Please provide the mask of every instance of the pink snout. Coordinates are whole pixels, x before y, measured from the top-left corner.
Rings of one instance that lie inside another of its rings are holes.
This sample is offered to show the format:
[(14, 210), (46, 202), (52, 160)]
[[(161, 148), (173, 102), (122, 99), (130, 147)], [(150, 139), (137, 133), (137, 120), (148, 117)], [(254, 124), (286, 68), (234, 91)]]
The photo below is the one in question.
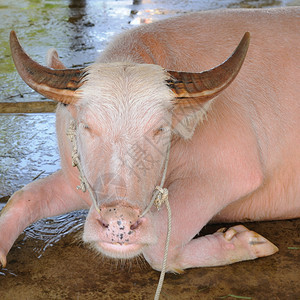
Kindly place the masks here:
[(146, 217), (140, 218), (140, 210), (128, 205), (120, 205), (111, 206), (105, 205), (101, 206), (99, 213), (94, 210), (90, 211), (85, 226), (83, 237), (83, 241), (90, 243), (100, 252), (110, 257), (117, 258), (131, 258), (140, 254), (145, 246), (152, 242), (151, 227), (149, 227), (149, 221)]
[(115, 206), (111, 207), (101, 207), (99, 217), (96, 219), (101, 227), (102, 234), (101, 235), (106, 237), (106, 241), (113, 244), (117, 243), (121, 245), (130, 243), (134, 238), (132, 238), (136, 232), (142, 224), (143, 220), (139, 218), (140, 211), (134, 208), (126, 206)]

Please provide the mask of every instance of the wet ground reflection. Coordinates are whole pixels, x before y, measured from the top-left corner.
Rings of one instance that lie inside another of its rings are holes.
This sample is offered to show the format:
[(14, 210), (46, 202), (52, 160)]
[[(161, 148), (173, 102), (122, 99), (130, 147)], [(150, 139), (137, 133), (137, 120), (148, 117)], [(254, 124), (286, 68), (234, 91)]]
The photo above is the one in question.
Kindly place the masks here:
[[(25, 242), (29, 239), (33, 239), (37, 241), (41, 241), (43, 243), (37, 243), (38, 246), (32, 250), (37, 254), (37, 258), (41, 257), (48, 247), (51, 247), (68, 234), (75, 233), (82, 229), (86, 218), (87, 212), (86, 210), (79, 210), (81, 211), (76, 211), (63, 215), (51, 218), (44, 219), (40, 220), (26, 228), (22, 241)], [(78, 239), (82, 238), (78, 235)]]
[(35, 114), (33, 115), (0, 115), (0, 197), (10, 195), (15, 191), (39, 176), (44, 177), (56, 171), (60, 167), (55, 131), (55, 114)]

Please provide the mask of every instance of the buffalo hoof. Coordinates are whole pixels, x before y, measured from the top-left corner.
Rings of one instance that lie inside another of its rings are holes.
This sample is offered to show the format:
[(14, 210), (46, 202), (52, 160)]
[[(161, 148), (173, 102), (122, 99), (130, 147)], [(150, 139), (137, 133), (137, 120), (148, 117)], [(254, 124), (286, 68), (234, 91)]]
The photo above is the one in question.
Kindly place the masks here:
[(219, 232), (223, 232), (223, 236), (230, 246), (237, 246), (235, 250), (238, 250), (240, 244), (244, 245), (243, 249), (248, 249), (248, 253), (246, 254), (250, 257), (244, 257), (243, 261), (244, 260), (249, 259), (253, 259), (257, 258), (272, 255), (280, 250), (272, 243), (262, 236), (255, 232), (248, 229), (242, 225), (239, 225), (232, 227), (225, 231), (224, 228), (217, 231)]

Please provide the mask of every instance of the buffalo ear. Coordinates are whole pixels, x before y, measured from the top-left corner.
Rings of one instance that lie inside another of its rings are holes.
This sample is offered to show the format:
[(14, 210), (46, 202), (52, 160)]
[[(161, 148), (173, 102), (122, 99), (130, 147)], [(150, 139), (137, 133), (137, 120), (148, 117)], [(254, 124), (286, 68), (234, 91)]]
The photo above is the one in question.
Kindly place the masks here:
[(167, 82), (169, 86), (175, 95), (175, 101), (173, 127), (178, 134), (185, 138), (191, 138), (198, 123), (198, 122), (204, 118), (214, 98), (219, 95), (222, 91), (228, 87), (238, 74), (241, 68), (246, 56), (250, 41), (250, 36), (249, 32), (246, 32), (239, 44), (230, 57), (223, 63), (209, 70), (198, 73), (170, 71), (170, 70), (167, 71), (171, 78)]
[[(63, 70), (67, 68), (66, 67), (61, 61), (59, 58), (58, 52), (53, 48), (52, 48), (48, 50), (46, 58), (46, 63), (48, 68), (59, 70)], [(77, 110), (74, 104), (72, 103), (68, 103), (70, 104), (63, 103), (63, 105), (67, 107), (67, 109), (73, 118), (73, 119), (77, 119)]]
[(46, 63), (49, 68), (60, 70), (58, 69), (66, 69), (65, 65), (60, 61), (59, 56), (56, 50), (57, 49), (52, 48), (50, 50), (49, 48), (46, 58)]
[(173, 132), (178, 135), (179, 135), (185, 139), (189, 139), (193, 136), (195, 129), (199, 123), (204, 121), (206, 119), (207, 113), (210, 107), (213, 100), (212, 99), (199, 103), (198, 99), (194, 98), (190, 98), (185, 101), (184, 105), (180, 105), (176, 104), (173, 111), (172, 126)]

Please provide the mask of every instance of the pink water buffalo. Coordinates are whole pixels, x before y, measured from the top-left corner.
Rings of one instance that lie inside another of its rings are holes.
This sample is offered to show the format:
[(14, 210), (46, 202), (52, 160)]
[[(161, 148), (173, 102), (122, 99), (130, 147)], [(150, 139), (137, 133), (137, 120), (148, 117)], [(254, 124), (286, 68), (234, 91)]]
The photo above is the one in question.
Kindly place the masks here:
[[(6, 256), (18, 236), (27, 225), (41, 218), (65, 213), (74, 210), (90, 208), (84, 227), (83, 239), (97, 251), (114, 258), (129, 258), (142, 254), (154, 269), (161, 270), (167, 231), (167, 209), (163, 204), (159, 210), (154, 206), (143, 216), (156, 186), (160, 185), (163, 172), (167, 169), (164, 187), (168, 189), (172, 218), (172, 229), (166, 271), (177, 272), (187, 268), (223, 265), (273, 254), (278, 248), (263, 237), (241, 225), (209, 235), (193, 239), (207, 222), (217, 222), (275, 220), (300, 217), (300, 68), (300, 8), (275, 9), (210, 11), (181, 16), (138, 27), (119, 35), (103, 52), (97, 62), (85, 69), (66, 69), (53, 50), (48, 57), (48, 67), (44, 67), (31, 60), (20, 46), (14, 32), (11, 33), (11, 51), (17, 70), (26, 83), (38, 92), (58, 102), (56, 127), (61, 158), (61, 169), (48, 177), (32, 182), (14, 194), (0, 214), (0, 263), (6, 265)], [(71, 162), (80, 163), (81, 175)], [(84, 192), (84, 188), (90, 188), (90, 192)], [(71, 143), (70, 130), (74, 135)], [(166, 159), (170, 147), (168, 164)]]

